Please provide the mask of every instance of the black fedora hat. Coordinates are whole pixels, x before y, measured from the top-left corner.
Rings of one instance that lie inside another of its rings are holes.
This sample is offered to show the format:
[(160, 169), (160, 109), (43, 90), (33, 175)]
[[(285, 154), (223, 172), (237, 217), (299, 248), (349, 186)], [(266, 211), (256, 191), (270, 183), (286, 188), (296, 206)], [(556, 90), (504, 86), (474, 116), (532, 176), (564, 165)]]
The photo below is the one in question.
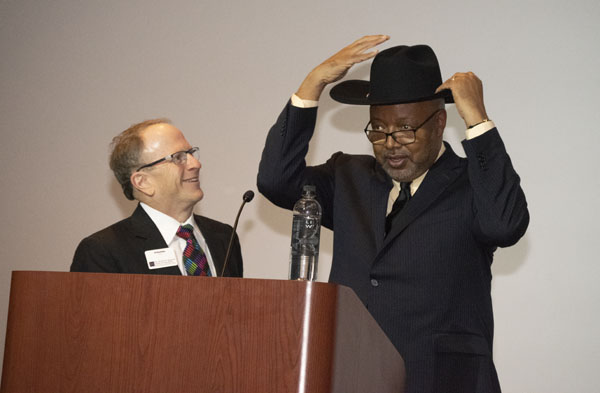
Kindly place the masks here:
[(443, 97), (446, 103), (453, 103), (454, 101), (450, 90), (444, 90), (436, 94), (435, 91), (442, 83), (441, 73), (437, 59), (432, 49), (426, 45), (416, 45), (414, 46), (398, 46), (386, 49), (377, 54), (371, 66), (370, 81), (356, 80), (343, 81), (332, 88), (329, 94), (333, 99), (341, 103), (359, 105), (378, 105), (407, 103), (425, 101)]

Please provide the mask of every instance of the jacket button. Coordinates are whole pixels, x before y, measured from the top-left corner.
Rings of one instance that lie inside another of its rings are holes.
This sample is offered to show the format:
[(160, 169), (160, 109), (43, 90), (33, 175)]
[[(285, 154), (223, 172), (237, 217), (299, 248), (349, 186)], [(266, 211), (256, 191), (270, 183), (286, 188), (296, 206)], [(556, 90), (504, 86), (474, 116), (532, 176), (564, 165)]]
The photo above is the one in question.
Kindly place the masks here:
[(371, 279), (371, 284), (374, 288), (375, 287), (379, 286), (379, 284), (377, 280), (375, 279)]

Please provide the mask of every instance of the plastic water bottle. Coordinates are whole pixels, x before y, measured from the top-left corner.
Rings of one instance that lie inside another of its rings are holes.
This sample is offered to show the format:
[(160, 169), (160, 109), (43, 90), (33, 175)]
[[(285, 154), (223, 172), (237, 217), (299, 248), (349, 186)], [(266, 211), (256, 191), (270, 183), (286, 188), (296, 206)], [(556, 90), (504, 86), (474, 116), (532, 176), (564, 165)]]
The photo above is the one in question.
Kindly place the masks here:
[(294, 280), (305, 280), (314, 281), (317, 275), (320, 235), (321, 217), (322, 213), (321, 206), (315, 198), (316, 192), (315, 186), (309, 185), (303, 186), (302, 198), (294, 205), (290, 253), (290, 262), (289, 279)]

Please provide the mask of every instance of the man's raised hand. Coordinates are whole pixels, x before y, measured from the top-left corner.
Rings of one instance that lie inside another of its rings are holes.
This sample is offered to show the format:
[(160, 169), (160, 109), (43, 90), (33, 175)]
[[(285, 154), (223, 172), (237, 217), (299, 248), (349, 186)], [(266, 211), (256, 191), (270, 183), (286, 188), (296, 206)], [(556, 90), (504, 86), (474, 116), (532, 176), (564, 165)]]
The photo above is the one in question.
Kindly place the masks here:
[(455, 104), (460, 116), (463, 118), (467, 127), (470, 127), (488, 119), (484, 104), (483, 95), (483, 88), (481, 80), (472, 72), (456, 73), (437, 88), (436, 93), (442, 90), (447, 89), (451, 90), (454, 98)]
[(370, 51), (372, 48), (388, 40), (390, 36), (384, 35), (373, 35), (362, 37), (351, 44), (345, 47), (326, 60), (310, 72), (301, 85), (296, 94), (300, 99), (317, 101), (326, 85), (337, 81), (344, 77), (348, 71), (353, 65), (372, 58), (379, 52), (375, 50)]

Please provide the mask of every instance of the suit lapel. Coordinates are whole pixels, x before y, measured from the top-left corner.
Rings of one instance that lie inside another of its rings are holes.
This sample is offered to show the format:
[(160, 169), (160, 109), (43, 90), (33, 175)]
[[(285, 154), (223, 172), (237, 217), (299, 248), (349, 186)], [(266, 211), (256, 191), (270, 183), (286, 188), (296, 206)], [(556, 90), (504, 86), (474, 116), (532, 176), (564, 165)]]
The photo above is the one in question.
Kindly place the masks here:
[(382, 245), (382, 249), (388, 246), (408, 225), (425, 211), (455, 180), (461, 174), (460, 158), (453, 151), (449, 145), (445, 142), (446, 150), (440, 159), (431, 167), (424, 180), (414, 195), (397, 217), (390, 232), (385, 238)]
[[(205, 240), (214, 264), (217, 276), (221, 276), (221, 273), (223, 266), (227, 244), (224, 245), (222, 237), (218, 236), (208, 221), (202, 220), (202, 216), (194, 215), (194, 218)], [(224, 274), (227, 275), (227, 270)]]
[(390, 191), (393, 186), (391, 179), (376, 161), (374, 164), (374, 176), (371, 177), (370, 186), (371, 203), (370, 208), (371, 227), (373, 230), (375, 239), (376, 249), (380, 250), (383, 245), (384, 240), (385, 220), (389, 195)]
[[(155, 224), (147, 214), (139, 203), (131, 218), (131, 230), (139, 244), (141, 248), (145, 251), (164, 248), (168, 247)], [(135, 262), (141, 264), (140, 268), (147, 270), (148, 275), (149, 274), (181, 275), (181, 272), (178, 266), (174, 266), (158, 269), (149, 270), (144, 254), (142, 260)]]

